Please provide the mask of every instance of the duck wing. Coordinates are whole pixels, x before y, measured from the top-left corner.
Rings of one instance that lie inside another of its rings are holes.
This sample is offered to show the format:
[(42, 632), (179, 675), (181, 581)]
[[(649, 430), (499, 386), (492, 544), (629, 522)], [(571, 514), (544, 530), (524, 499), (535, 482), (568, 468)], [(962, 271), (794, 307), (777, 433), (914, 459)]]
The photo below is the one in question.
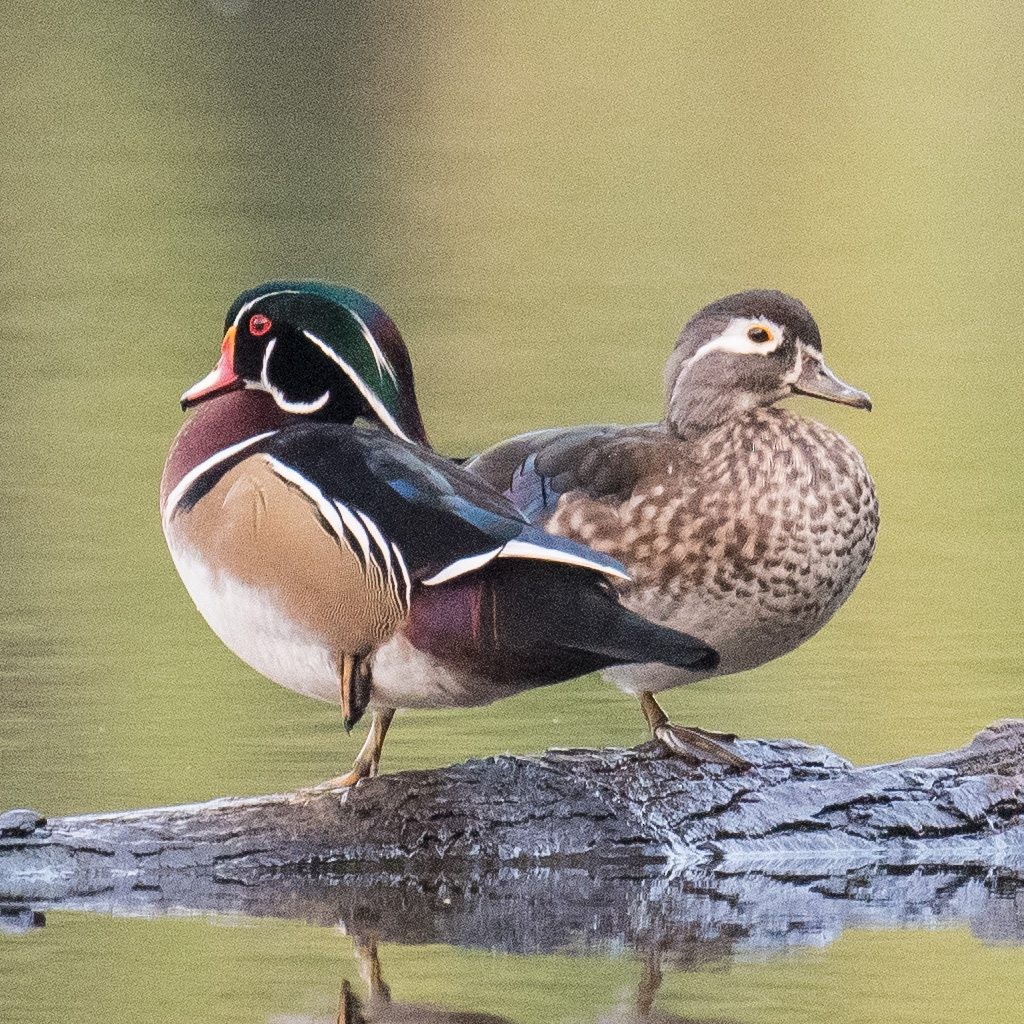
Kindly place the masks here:
[(608, 578), (629, 578), (618, 562), (570, 540), (548, 534), (529, 523), (524, 515), (505, 497), (479, 477), (418, 446), (411, 445), (380, 430), (326, 423), (291, 425), (262, 442), (262, 454), (280, 467), (279, 474), (292, 477), (332, 528), (354, 533), (356, 542), (386, 556), (396, 555), (412, 582), (433, 586), (481, 568), (495, 558), (518, 558), (561, 563), (590, 570)]
[(592, 499), (619, 502), (627, 499), (639, 483), (651, 476), (666, 472), (681, 461), (680, 442), (656, 423), (631, 426), (599, 425), (541, 430), (513, 437), (481, 453), (468, 462), (466, 468), (506, 495), (532, 522), (544, 522), (553, 511), (562, 494), (580, 491)]

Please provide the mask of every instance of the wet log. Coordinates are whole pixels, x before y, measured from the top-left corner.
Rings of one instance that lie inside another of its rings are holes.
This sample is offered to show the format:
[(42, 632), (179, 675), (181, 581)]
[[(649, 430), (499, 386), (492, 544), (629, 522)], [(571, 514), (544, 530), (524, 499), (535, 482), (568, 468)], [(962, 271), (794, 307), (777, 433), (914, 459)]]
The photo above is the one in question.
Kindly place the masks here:
[(296, 917), (407, 941), (443, 941), (519, 951), (540, 951), (606, 939), (662, 948), (691, 943), (789, 944), (835, 932), (851, 922), (970, 920), (995, 938), (1024, 938), (1024, 720), (995, 723), (958, 751), (861, 768), (827, 750), (793, 741), (738, 740), (734, 748), (755, 765), (743, 774), (720, 766), (688, 767), (652, 744), (629, 750), (553, 750), (539, 756), (499, 756), (432, 771), (389, 774), (346, 791), (225, 799), (185, 806), (45, 820), (29, 811), (0, 814), (0, 903), (32, 912), (58, 905), (133, 913), (189, 908)]

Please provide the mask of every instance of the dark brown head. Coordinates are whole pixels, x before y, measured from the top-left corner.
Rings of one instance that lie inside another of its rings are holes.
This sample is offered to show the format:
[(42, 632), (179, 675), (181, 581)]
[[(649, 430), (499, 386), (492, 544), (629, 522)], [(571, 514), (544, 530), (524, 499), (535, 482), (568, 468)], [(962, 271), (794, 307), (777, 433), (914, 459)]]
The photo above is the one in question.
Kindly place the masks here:
[(753, 290), (728, 296), (703, 308), (684, 326), (666, 368), (667, 414), (668, 424), (681, 436), (694, 436), (752, 408), (769, 406), (791, 395), (806, 395), (870, 410), (870, 397), (838, 379), (823, 361), (820, 332), (810, 312), (799, 300), (776, 290)]
[(182, 395), (182, 405), (186, 408), (234, 389), (256, 389), (270, 394), (282, 412), (349, 424), (359, 417), (375, 420), (397, 437), (423, 444), (428, 443), (416, 400), (411, 359), (397, 327), (381, 307), (359, 292), (323, 282), (270, 282), (240, 295), (228, 310), (220, 361), (210, 374)]

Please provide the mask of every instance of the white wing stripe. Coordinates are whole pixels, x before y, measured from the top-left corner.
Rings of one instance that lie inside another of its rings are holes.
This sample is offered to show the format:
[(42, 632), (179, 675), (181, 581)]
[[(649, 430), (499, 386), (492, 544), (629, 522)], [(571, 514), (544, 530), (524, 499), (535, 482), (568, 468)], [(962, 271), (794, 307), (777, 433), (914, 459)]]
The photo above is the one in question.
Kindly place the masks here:
[(424, 585), (429, 586), (437, 585), (459, 576), (472, 572), (486, 564), (498, 556), (503, 549), (499, 547), (484, 553), (460, 559), (450, 564), (432, 577), (422, 581)]
[(571, 553), (520, 540), (510, 540), (500, 549), (499, 558), (521, 558), (555, 562), (592, 569), (608, 576), (628, 581), (632, 578), (625, 572), (604, 563)]

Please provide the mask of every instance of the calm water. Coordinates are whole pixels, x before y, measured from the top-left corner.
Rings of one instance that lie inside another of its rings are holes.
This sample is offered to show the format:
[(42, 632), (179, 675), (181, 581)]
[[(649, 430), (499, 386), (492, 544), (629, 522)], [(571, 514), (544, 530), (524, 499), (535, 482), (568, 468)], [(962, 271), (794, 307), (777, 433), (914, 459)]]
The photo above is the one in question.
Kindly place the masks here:
[[(427, 422), (439, 449), (462, 454), (520, 429), (555, 423), (650, 420), (660, 415), (660, 370), (679, 325), (704, 301), (747, 286), (778, 286), (801, 296), (818, 316), (832, 367), (875, 399), (874, 414), (803, 404), (857, 441), (875, 473), (883, 503), (883, 535), (871, 572), (831, 626), (795, 654), (760, 671), (669, 695), (670, 714), (748, 735), (800, 736), (866, 762), (959, 745), (990, 720), (1023, 713), (1020, 536), (1024, 488), (1020, 438), (1024, 350), (1018, 339), (1023, 301), (1020, 108), (1024, 20), (1018, 4), (842, 5), (651, 4), (600, 12), (591, 5), (265, 4), (251, 0), (122, 5), (44, 0), (6, 14), (2, 91), (0, 320), (6, 384), (1, 390), (0, 807), (28, 805), (50, 814), (279, 790), (334, 775), (355, 753), (332, 708), (306, 702), (256, 677), (222, 648), (189, 604), (162, 544), (155, 501), (162, 460), (181, 419), (175, 398), (213, 364), (225, 307), (240, 290), (269, 277), (330, 277), (367, 291), (392, 312), (412, 348)], [(63, 912), (29, 934), (0, 937), (0, 1020), (312, 1021), (336, 1015), (342, 979), (359, 985), (352, 941), (334, 930), (285, 921), (109, 918)], [(985, 944), (956, 924), (940, 930), (859, 931), (778, 957), (747, 952), (696, 965), (667, 964), (651, 1021), (1016, 1021), (1024, 950)], [(398, 1001), (488, 1011), (515, 1021), (630, 1021), (641, 964), (627, 947), (545, 957), (393, 943), (381, 947), (381, 967)], [(631, 744), (644, 736), (635, 706), (594, 678), (474, 712), (402, 714), (388, 742), (386, 770), (437, 765), (468, 756), (557, 745)]]

